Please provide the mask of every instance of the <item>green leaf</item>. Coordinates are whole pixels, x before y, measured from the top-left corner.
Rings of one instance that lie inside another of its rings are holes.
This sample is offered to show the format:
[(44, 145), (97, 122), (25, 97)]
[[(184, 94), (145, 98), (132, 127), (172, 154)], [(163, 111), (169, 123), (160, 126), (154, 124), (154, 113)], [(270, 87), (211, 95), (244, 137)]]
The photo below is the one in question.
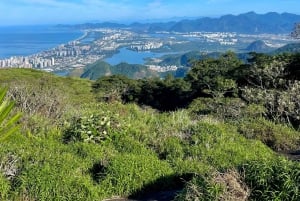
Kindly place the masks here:
[(14, 106), (14, 103), (9, 101), (5, 100), (4, 99), (6, 95), (7, 89), (5, 88), (0, 88), (0, 142), (6, 139), (12, 134), (18, 131), (20, 127), (15, 125), (17, 122), (21, 117), (21, 113), (13, 114), (15, 115), (10, 116), (12, 110)]
[(6, 119), (13, 108), (14, 104), (12, 102), (4, 101), (0, 106), (0, 124)]
[(0, 103), (2, 103), (2, 100), (3, 102), (5, 95), (6, 97), (6, 93), (7, 89), (5, 88), (1, 89), (0, 87)]

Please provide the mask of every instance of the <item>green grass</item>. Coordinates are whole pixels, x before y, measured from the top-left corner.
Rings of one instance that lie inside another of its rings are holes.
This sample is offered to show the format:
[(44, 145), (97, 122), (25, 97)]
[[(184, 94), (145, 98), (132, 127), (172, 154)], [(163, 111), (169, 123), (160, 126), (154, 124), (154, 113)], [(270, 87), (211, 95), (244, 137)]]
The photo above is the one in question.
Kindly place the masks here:
[[(115, 196), (121, 196), (125, 197), (163, 190), (173, 190), (185, 186), (180, 197), (188, 196), (195, 198), (195, 189), (210, 198), (220, 198), (226, 190), (216, 181), (229, 171), (233, 169), (239, 170), (239, 179), (249, 187), (251, 193), (250, 198), (254, 200), (297, 200), (299, 192), (299, 164), (278, 157), (259, 137), (249, 137), (251, 129), (263, 130), (267, 124), (268, 129), (276, 133), (276, 144), (291, 143), (298, 132), (265, 121), (243, 122), (239, 125), (218, 120), (211, 116), (204, 116), (195, 119), (188, 110), (184, 109), (172, 112), (162, 113), (147, 107), (142, 108), (133, 103), (125, 105), (118, 102), (108, 103), (96, 101), (90, 87), (91, 81), (58, 77), (51, 74), (33, 70), (17, 69), (9, 69), (0, 71), (0, 85), (19, 86), (14, 83), (25, 83), (35, 89), (42, 88), (42, 90), (34, 90), (36, 96), (43, 95), (42, 91), (46, 93), (54, 92), (51, 97), (65, 96), (58, 108), (66, 108), (57, 119), (52, 116), (46, 117), (43, 108), (29, 116), (28, 110), (24, 110), (24, 118), (19, 121), (24, 128), (18, 133), (9, 137), (6, 142), (0, 142), (0, 200), (79, 200), (96, 201)], [(67, 131), (73, 134), (92, 133), (97, 136), (98, 128), (106, 136), (100, 140), (84, 140), (80, 137), (69, 141), (64, 140)], [(109, 122), (103, 130), (101, 117), (106, 117)], [(40, 104), (46, 104), (49, 99), (40, 99)], [(22, 104), (16, 104), (16, 110), (22, 110)], [(284, 139), (284, 132), (294, 137)], [(220, 172), (219, 177), (214, 177), (216, 172)], [(9, 176), (8, 172), (15, 173)]]
[[(108, 166), (104, 172), (104, 177), (100, 179), (99, 184), (103, 186), (108, 193), (109, 191), (111, 195), (116, 195), (127, 196), (141, 190), (145, 186), (154, 183), (159, 179), (163, 177), (167, 177), (173, 174), (173, 170), (167, 162), (161, 161), (153, 154), (119, 154), (111, 159)], [(156, 188), (158, 189), (162, 189), (162, 186)], [(165, 183), (170, 182), (166, 179)]]
[(285, 125), (281, 124), (276, 124), (273, 122), (266, 120), (262, 118), (258, 118), (256, 119), (246, 119), (240, 122), (237, 126), (240, 133), (244, 136), (249, 139), (254, 139), (259, 140), (271, 148), (276, 151), (282, 151), (284, 152), (298, 149), (300, 144), (300, 133), (290, 126)]
[(34, 87), (38, 87), (42, 89), (46, 90), (50, 88), (54, 88), (56, 89), (65, 96), (68, 97), (68, 104), (81, 104), (83, 99), (87, 102), (94, 101), (94, 97), (91, 91), (91, 81), (77, 78), (61, 77), (48, 73), (41, 71), (30, 69), (18, 69), (13, 68), (9, 69), (0, 69), (0, 85), (7, 85), (10, 87), (17, 87), (20, 85), (26, 85)]
[(295, 163), (288, 161), (285, 159), (275, 159), (277, 160), (253, 161), (248, 163), (242, 166), (241, 172), (245, 177), (245, 182), (252, 190), (250, 197), (251, 200), (288, 200), (295, 201), (300, 199), (300, 188), (299, 184), (300, 178), (300, 173), (299, 169), (300, 167), (299, 163)]

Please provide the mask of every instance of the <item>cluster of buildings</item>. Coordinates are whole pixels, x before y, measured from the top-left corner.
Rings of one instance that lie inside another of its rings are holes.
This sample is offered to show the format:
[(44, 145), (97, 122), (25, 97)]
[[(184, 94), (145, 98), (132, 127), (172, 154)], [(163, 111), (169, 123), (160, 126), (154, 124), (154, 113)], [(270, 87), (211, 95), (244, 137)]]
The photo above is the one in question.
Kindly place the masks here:
[[(218, 43), (221, 45), (234, 45), (238, 42), (237, 35), (236, 33), (226, 32), (193, 32), (189, 33), (185, 33), (181, 35), (184, 37), (189, 38), (194, 38), (201, 39), (206, 42), (211, 43)], [(176, 34), (180, 34), (182, 33), (178, 33)]]
[(155, 49), (161, 48), (164, 45), (163, 42), (154, 42), (150, 41), (152, 42), (147, 42), (140, 44), (135, 44), (130, 46), (131, 51), (132, 50), (139, 51), (145, 51)]
[(147, 65), (147, 67), (151, 70), (153, 70), (159, 72), (175, 71), (179, 68), (178, 67), (174, 65), (165, 66), (153, 65)]
[(0, 68), (13, 67), (19, 67), (28, 68), (32, 68), (33, 66), (30, 62), (29, 64), (29, 59), (26, 57), (11, 57), (11, 58), (0, 60)]
[[(176, 40), (176, 37), (169, 37), (170, 41), (162, 40), (144, 35), (137, 34), (128, 30), (112, 29), (89, 29), (91, 30), (86, 30), (84, 36), (76, 40), (49, 50), (47, 50), (37, 54), (25, 57), (13, 57), (6, 59), (0, 60), (0, 68), (7, 67), (37, 68), (49, 71), (65, 70), (68, 69), (82, 67), (88, 64), (93, 63), (96, 61), (114, 53), (118, 48), (127, 46), (130, 49), (136, 51), (147, 51), (160, 48), (167, 44), (171, 45), (174, 43), (183, 43), (186, 41), (180, 41)], [(235, 33), (210, 33), (194, 32), (192, 33), (172, 33), (181, 37), (196, 38), (228, 45), (236, 43), (237, 41)], [(157, 66), (153, 65), (148, 67), (153, 70), (161, 72), (178, 70), (176, 66)], [(85, 42), (87, 38), (89, 42)]]
[[(10, 67), (29, 68), (36, 68), (48, 71), (56, 71), (74, 68), (83, 67), (88, 64), (96, 62), (97, 60), (105, 58), (105, 56), (113, 54), (118, 48), (126, 46), (135, 51), (144, 51), (161, 48), (164, 44), (161, 40), (146, 39), (135, 33), (127, 30), (111, 29), (92, 29), (90, 30), (86, 30), (84, 36), (74, 41), (68, 42), (70, 43), (60, 45), (54, 48), (29, 56), (13, 57), (1, 60), (0, 61), (0, 68)], [(152, 70), (162, 71), (173, 70), (177, 67), (157, 67), (151, 66)], [(86, 37), (91, 41), (85, 42)], [(90, 35), (95, 35), (95, 37), (91, 39)]]
[(12, 67), (27, 68), (41, 68), (50, 67), (55, 65), (55, 60), (53, 57), (48, 59), (47, 58), (35, 57), (19, 57), (15, 56), (7, 59), (0, 60), (0, 68)]
[(74, 57), (82, 55), (88, 53), (91, 48), (91, 46), (89, 45), (78, 45), (81, 44), (77, 41), (75, 41), (67, 44), (64, 44), (50, 50), (45, 51), (39, 54), (37, 54), (37, 56), (42, 57)]
[(34, 55), (28, 56), (16, 56), (1, 60), (0, 61), (0, 68), (14, 67), (23, 68), (30, 68), (47, 69), (47, 71), (59, 70), (70, 65), (72, 61), (72, 64), (84, 63), (84, 64), (93, 62), (100, 57), (90, 59), (89, 51), (91, 50), (91, 45), (79, 45), (77, 41), (62, 45), (55, 48), (48, 50), (42, 52)]

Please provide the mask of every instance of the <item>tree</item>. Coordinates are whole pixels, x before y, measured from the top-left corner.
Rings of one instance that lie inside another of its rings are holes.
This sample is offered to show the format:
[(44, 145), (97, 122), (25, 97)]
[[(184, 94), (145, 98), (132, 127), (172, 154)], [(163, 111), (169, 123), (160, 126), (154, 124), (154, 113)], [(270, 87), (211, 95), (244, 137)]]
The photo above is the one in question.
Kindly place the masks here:
[(98, 96), (96, 97), (100, 100), (111, 101), (120, 101), (122, 97), (123, 93), (124, 93), (128, 90), (129, 86), (133, 85), (135, 84), (135, 80), (130, 79), (122, 75), (113, 75), (111, 76), (107, 76), (99, 78), (96, 82), (94, 82), (92, 86), (93, 92)]
[(150, 78), (146, 79), (138, 80), (136, 85), (131, 85), (128, 89), (123, 96), (123, 101), (130, 102), (134, 101), (142, 105), (147, 105), (159, 110), (164, 111), (171, 111), (180, 108), (184, 107), (190, 103), (189, 94), (190, 96), (190, 84), (185, 81), (181, 78), (175, 78), (171, 75), (167, 75), (166, 79), (154, 78)]
[(259, 88), (263, 89), (268, 88), (278, 88), (282, 87), (283, 83), (282, 82), (285, 75), (285, 67), (291, 58), (287, 55), (281, 54), (283, 55), (277, 55), (273, 56), (260, 53), (251, 52), (248, 59), (248, 63), (240, 68), (235, 72), (237, 76), (237, 81), (240, 87), (245, 85)]
[(3, 88), (5, 89), (0, 88), (0, 142), (4, 140), (12, 134), (18, 130), (18, 126), (15, 125), (16, 122), (20, 119), (21, 115), (20, 113), (14, 114), (15, 115), (10, 115), (11, 112), (14, 106), (14, 103), (9, 101), (5, 100), (7, 89)]
[(227, 52), (217, 59), (209, 58), (201, 60), (194, 62), (193, 66), (185, 78), (186, 81), (190, 83), (193, 93), (195, 97), (203, 96), (214, 97), (221, 97), (225, 95), (233, 92), (236, 87), (236, 84), (231, 73), (235, 69), (239, 67), (242, 63), (233, 52)]

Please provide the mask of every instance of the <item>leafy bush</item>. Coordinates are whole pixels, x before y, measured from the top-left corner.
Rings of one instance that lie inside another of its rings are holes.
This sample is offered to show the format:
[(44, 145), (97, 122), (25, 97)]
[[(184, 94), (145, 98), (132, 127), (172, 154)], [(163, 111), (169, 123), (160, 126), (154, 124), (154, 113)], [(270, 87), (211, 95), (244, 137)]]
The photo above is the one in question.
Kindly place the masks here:
[(242, 117), (243, 115), (243, 111), (246, 107), (246, 105), (241, 99), (237, 98), (196, 98), (189, 106), (189, 110), (193, 116), (213, 115), (214, 116), (222, 120), (226, 120), (231, 119), (235, 120)]
[(63, 140), (64, 142), (81, 141), (87, 142), (100, 143), (108, 139), (110, 139), (109, 134), (109, 130), (111, 125), (111, 121), (108, 117), (104, 116), (96, 115), (93, 114), (88, 117), (75, 117), (71, 120), (70, 124), (67, 129), (64, 130), (63, 136)]
[(271, 148), (276, 151), (283, 151), (296, 150), (300, 145), (300, 134), (293, 128), (286, 125), (276, 124), (263, 118), (259, 118), (255, 119), (245, 119), (236, 124), (239, 132), (244, 136), (249, 139), (254, 139), (259, 140)]
[(64, 113), (66, 109), (66, 105), (67, 105), (64, 94), (60, 89), (52, 86), (48, 86), (45, 80), (41, 80), (36, 84), (31, 83), (18, 81), (11, 84), (9, 89), (8, 96), (15, 102), (17, 107), (24, 113), (30, 116), (31, 115), (41, 114), (43, 116), (49, 118), (57, 119), (61, 117)]
[(250, 103), (253, 103), (263, 105), (265, 108), (265, 116), (271, 120), (277, 122), (286, 123), (292, 125), (297, 129), (300, 125), (300, 106), (298, 101), (300, 97), (300, 81), (294, 81), (287, 84), (284, 90), (269, 89), (265, 89), (246, 87), (242, 88), (241, 93), (242, 97)]
[(129, 87), (133, 87), (135, 85), (135, 81), (128, 78), (124, 76), (118, 75), (111, 75), (113, 76), (108, 76), (102, 77), (95, 81), (92, 85), (92, 89), (93, 91), (96, 95), (98, 100), (111, 102), (116, 101), (121, 101), (122, 95), (127, 91)]
[(224, 95), (231, 96), (235, 94), (237, 86), (235, 81), (232, 76), (230, 72), (234, 70), (239, 67), (243, 63), (237, 57), (237, 55), (232, 52), (227, 52), (219, 57), (218, 59), (209, 58), (201, 60), (194, 62), (193, 66), (184, 79), (191, 84), (192, 94), (193, 92), (194, 97), (204, 96), (205, 97), (223, 97)]
[(149, 79), (139, 80), (136, 85), (132, 85), (123, 95), (123, 101), (128, 102), (134, 101), (141, 105), (148, 105), (156, 109), (163, 111), (171, 111), (185, 106), (189, 103), (190, 99), (190, 84), (182, 79), (180, 78), (175, 78), (169, 75), (163, 80), (156, 78)]

